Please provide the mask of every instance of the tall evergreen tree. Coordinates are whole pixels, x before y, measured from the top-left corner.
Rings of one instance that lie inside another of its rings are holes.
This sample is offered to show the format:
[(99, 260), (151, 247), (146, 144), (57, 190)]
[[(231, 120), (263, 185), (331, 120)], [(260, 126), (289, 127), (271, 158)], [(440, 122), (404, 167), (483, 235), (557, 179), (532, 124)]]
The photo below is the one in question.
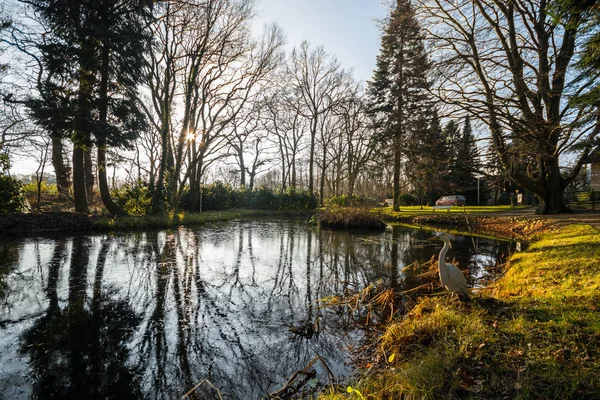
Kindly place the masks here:
[(382, 36), (380, 54), (377, 58), (377, 68), (368, 88), (370, 100), (370, 111), (377, 116), (377, 127), (382, 141), (391, 143), (391, 153), (393, 157), (393, 188), (394, 210), (399, 210), (401, 164), (407, 143), (423, 131), (428, 105), (426, 93), (427, 85), (426, 73), (429, 65), (423, 42), (423, 35), (410, 0), (397, 0), (397, 4), (391, 14)]
[(466, 116), (461, 136), (457, 144), (455, 157), (452, 169), (453, 183), (455, 186), (455, 193), (465, 195), (468, 204), (477, 204), (477, 179), (476, 175), (479, 170), (480, 164), (478, 160), (478, 151), (473, 134), (469, 116)]
[(425, 121), (422, 122), (423, 129), (414, 135), (407, 148), (407, 158), (406, 173), (410, 181), (412, 189), (417, 196), (419, 200), (420, 205), (431, 203), (444, 194), (448, 194), (450, 187), (448, 173), (451, 163), (450, 154), (447, 140), (443, 132), (437, 111), (433, 110), (428, 127)]
[(86, 187), (85, 160), (95, 141), (98, 147), (98, 174), (102, 199), (107, 209), (112, 213), (123, 213), (110, 199), (106, 176), (105, 154), (106, 146), (129, 146), (143, 125), (143, 114), (139, 111), (135, 100), (136, 88), (141, 78), (144, 47), (144, 15), (154, 3), (150, 0), (32, 0), (27, 2), (38, 15), (49, 31), (47, 40), (39, 46), (43, 66), (48, 75), (44, 90), (46, 95), (30, 102), (34, 117), (51, 132), (61, 131), (70, 132), (74, 147), (73, 154), (73, 193), (76, 212), (88, 212)]

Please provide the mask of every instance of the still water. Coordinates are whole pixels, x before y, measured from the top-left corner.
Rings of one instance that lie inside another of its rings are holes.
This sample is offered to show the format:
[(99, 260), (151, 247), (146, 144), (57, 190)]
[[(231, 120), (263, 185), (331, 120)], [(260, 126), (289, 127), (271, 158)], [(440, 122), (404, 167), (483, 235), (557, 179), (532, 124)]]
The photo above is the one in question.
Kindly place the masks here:
[[(260, 399), (282, 387), (290, 376), (303, 368), (318, 354), (338, 379), (351, 374), (347, 346), (360, 340), (362, 333), (343, 309), (319, 309), (319, 299), (364, 287), (380, 281), (401, 291), (421, 283), (403, 267), (415, 261), (424, 262), (440, 251), (441, 243), (420, 242), (432, 234), (428, 231), (395, 226), (382, 234), (351, 233), (324, 231), (295, 220), (272, 220), (264, 221), (236, 221), (168, 231), (102, 234), (70, 237), (3, 239), (0, 243), (0, 399), (91, 399), (95, 398), (176, 399), (205, 379), (217, 387), (225, 399)], [(511, 243), (496, 240), (458, 236), (449, 255), (462, 267), (469, 267), (474, 286), (493, 274), (494, 268), (512, 249)], [(321, 333), (309, 338), (296, 335), (289, 329), (318, 319)], [(217, 398), (207, 382), (195, 392), (196, 398)], [(329, 379), (321, 363), (317, 363), (317, 377), (310, 384)]]

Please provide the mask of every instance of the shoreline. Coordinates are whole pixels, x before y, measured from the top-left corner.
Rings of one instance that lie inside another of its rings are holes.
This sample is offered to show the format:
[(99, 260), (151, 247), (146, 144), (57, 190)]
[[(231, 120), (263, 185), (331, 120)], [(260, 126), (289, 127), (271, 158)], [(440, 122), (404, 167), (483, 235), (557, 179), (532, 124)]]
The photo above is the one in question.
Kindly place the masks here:
[[(122, 216), (118, 217), (95, 214), (84, 214), (72, 212), (50, 212), (0, 215), (0, 237), (12, 236), (21, 237), (44, 234), (62, 234), (151, 229), (166, 229), (182, 226), (201, 225), (208, 222), (227, 221), (238, 218), (269, 217), (310, 217), (320, 210), (311, 210), (275, 211), (247, 209), (233, 209), (222, 211), (211, 211), (199, 213), (181, 212), (155, 216)], [(374, 214), (389, 225), (395, 223), (405, 225), (435, 229), (446, 229), (462, 234), (475, 234), (525, 242), (529, 242), (540, 234), (570, 222), (563, 216), (514, 215), (510, 213), (481, 214), (477, 213), (464, 214), (458, 213), (441, 214), (383, 213), (377, 212)]]

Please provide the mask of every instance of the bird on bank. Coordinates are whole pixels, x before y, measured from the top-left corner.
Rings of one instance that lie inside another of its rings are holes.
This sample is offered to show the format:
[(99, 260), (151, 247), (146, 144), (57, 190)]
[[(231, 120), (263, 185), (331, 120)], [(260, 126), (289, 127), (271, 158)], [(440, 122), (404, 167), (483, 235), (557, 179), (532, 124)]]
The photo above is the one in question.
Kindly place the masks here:
[(462, 272), (454, 265), (446, 263), (445, 257), (448, 251), (452, 246), (450, 241), (452, 236), (444, 232), (441, 232), (426, 240), (430, 241), (434, 241), (438, 240), (443, 242), (444, 246), (440, 252), (438, 262), (438, 268), (440, 280), (443, 286), (449, 291), (455, 293), (466, 300), (469, 300), (469, 293), (466, 279)]

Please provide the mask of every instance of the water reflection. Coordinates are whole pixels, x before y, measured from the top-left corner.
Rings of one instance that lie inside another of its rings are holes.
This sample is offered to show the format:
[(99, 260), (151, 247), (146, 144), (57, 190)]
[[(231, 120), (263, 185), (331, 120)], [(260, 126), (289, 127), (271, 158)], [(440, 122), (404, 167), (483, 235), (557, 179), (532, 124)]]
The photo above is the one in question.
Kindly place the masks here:
[[(322, 231), (294, 221), (233, 222), (173, 231), (88, 236), (54, 239), (29, 239), (3, 243), (0, 247), (3, 290), (0, 305), (0, 398), (130, 398), (173, 399), (206, 378), (219, 388), (225, 399), (257, 399), (280, 388), (293, 373), (302, 369), (318, 353), (337, 377), (350, 374), (345, 347), (361, 336), (348, 310), (318, 308), (318, 299), (362, 288), (383, 279), (384, 285), (402, 290), (421, 284), (417, 276), (404, 266), (429, 260), (439, 247), (420, 244), (431, 232), (395, 227), (384, 234), (372, 235)], [(509, 251), (509, 243), (458, 236), (452, 256), (462, 268), (468, 265), (474, 278), (486, 277), (487, 266), (494, 265)], [(319, 320), (322, 333), (309, 339), (293, 333), (294, 328)], [(213, 398), (210, 387), (204, 386), (192, 394), (198, 398)], [(323, 366), (316, 366), (321, 380), (327, 379)]]

